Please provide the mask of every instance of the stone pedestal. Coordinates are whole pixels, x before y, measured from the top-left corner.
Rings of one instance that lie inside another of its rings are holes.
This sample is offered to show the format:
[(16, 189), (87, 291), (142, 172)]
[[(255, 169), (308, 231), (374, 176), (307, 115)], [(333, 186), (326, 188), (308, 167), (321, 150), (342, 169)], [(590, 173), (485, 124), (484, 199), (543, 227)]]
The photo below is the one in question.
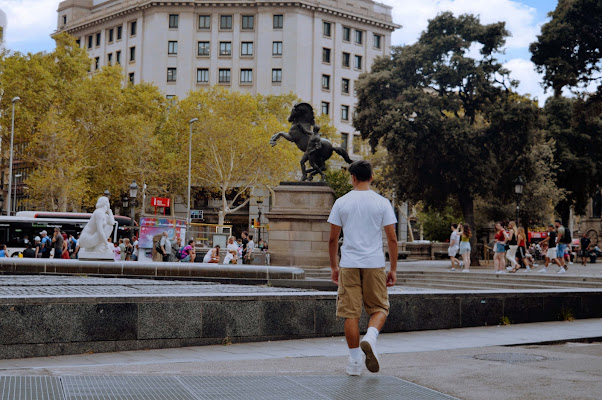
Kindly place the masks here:
[(275, 189), (275, 199), (271, 211), (266, 215), (269, 219), (270, 232), (269, 249), (272, 266), (296, 266), (304, 268), (320, 268), (329, 266), (328, 241), (330, 230), (330, 225), (327, 220), (334, 202), (334, 192), (325, 182), (283, 182)]
[(106, 251), (101, 251), (97, 252), (87, 251), (84, 249), (80, 249), (78, 252), (78, 259), (84, 261), (114, 261), (114, 256), (113, 252), (108, 250)]

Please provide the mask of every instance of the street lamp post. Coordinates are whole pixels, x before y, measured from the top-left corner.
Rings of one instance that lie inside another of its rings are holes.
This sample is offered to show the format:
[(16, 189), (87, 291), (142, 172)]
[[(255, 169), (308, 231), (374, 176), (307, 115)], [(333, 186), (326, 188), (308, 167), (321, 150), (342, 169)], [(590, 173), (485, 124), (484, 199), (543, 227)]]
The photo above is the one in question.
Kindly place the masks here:
[(13, 156), (14, 131), (15, 102), (21, 101), (19, 97), (14, 97), (12, 100), (12, 116), (11, 135), (10, 150), (9, 173), (9, 184), (7, 200), (7, 215), (11, 216), (11, 210), (12, 206), (11, 204), (12, 182)]
[(516, 225), (519, 226), (519, 221), (520, 203), (520, 199), (523, 192), (524, 185), (524, 181), (523, 181), (521, 176), (518, 176), (516, 180), (514, 182), (515, 186), (514, 190), (516, 195)]
[(261, 230), (262, 222), (261, 224), (262, 206), (263, 201), (262, 197), (259, 197), (257, 201), (258, 209), (258, 223), (259, 227), (258, 232), (258, 244), (260, 240), (261, 242)]
[(191, 211), (191, 170), (192, 148), (192, 124), (198, 121), (198, 118), (192, 118), (189, 122), (190, 131), (189, 140), (189, 154), (188, 177), (188, 191), (187, 208), (186, 231), (187, 241), (190, 237), (190, 233)]
[(132, 232), (135, 225), (135, 210), (137, 195), (138, 190), (138, 186), (135, 180), (134, 180), (132, 184), (129, 187), (129, 192), (131, 203), (131, 220)]
[(16, 199), (17, 191), (17, 178), (21, 177), (23, 175), (21, 174), (15, 174), (14, 185), (15, 186), (14, 191), (14, 200), (15, 216), (17, 212), (17, 203)]

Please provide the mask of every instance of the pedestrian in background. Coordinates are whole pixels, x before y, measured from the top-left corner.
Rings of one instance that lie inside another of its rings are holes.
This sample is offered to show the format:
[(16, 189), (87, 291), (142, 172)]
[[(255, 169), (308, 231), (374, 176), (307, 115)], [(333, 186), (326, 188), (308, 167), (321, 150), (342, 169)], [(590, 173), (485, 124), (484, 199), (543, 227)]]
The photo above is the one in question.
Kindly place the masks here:
[(171, 254), (172, 246), (168, 236), (168, 232), (164, 231), (162, 235), (162, 237), (159, 243), (161, 251), (162, 259), (163, 262), (168, 262)]
[(560, 262), (557, 260), (558, 256), (556, 245), (557, 245), (557, 233), (553, 224), (548, 225), (548, 236), (539, 243), (542, 245), (547, 244), (548, 248), (546, 254), (544, 267), (537, 272), (543, 273), (547, 273), (547, 268), (550, 262), (555, 263), (560, 266)]
[(494, 264), (494, 271), (498, 274), (505, 273), (505, 259), (506, 245), (508, 238), (508, 236), (505, 231), (502, 222), (497, 222), (495, 225), (496, 234), (495, 235), (495, 241)]
[(568, 267), (566, 265), (565, 259), (565, 255), (567, 252), (567, 248), (571, 241), (571, 236), (569, 230), (563, 226), (560, 220), (556, 220), (554, 224), (557, 231), (557, 259), (561, 268), (557, 272), (562, 274), (567, 272)]
[(124, 240), (125, 254), (125, 261), (131, 261), (131, 259), (133, 252), (133, 247), (131, 243), (129, 238), (125, 238)]
[(133, 241), (133, 249), (132, 260), (134, 261), (138, 261), (139, 257), (139, 244), (138, 237), (136, 236), (134, 236)]
[(41, 243), (41, 239), (39, 236), (35, 236), (34, 240), (35, 246), (35, 257), (37, 258), (41, 258), (42, 256), (43, 248), (43, 244)]
[(518, 247), (518, 229), (516, 225), (515, 221), (510, 221), (508, 225), (508, 233), (509, 239), (507, 243), (507, 247), (506, 258), (511, 264), (512, 269), (516, 269), (520, 268), (516, 261), (516, 254)]
[(460, 239), (459, 252), (463, 260), (462, 267), (462, 272), (469, 272), (470, 267), (471, 263), (470, 257), (471, 253), (471, 244), (470, 246), (471, 230), (469, 224), (462, 224), (459, 231), (460, 235)]
[(36, 250), (35, 250), (30, 242), (29, 241), (26, 245), (26, 249), (23, 252), (23, 258), (35, 258), (36, 256)]
[(587, 257), (589, 257), (590, 249), (591, 245), (591, 241), (585, 232), (580, 240), (580, 245), (579, 254), (581, 258), (581, 264), (584, 266), (588, 265), (587, 264)]
[(52, 246), (52, 241), (50, 237), (48, 237), (47, 232), (48, 231), (44, 230), (40, 232), (41, 237), (42, 249), (42, 258), (50, 258)]
[(62, 258), (64, 239), (61, 233), (59, 228), (54, 228), (54, 235), (52, 239), (52, 241), (54, 249), (54, 257), (55, 259)]
[(451, 265), (451, 271), (455, 271), (456, 264), (459, 265), (459, 261), (456, 257), (459, 250), (459, 246), (460, 236), (458, 232), (458, 224), (452, 224), (451, 227), (452, 232), (450, 236), (450, 243), (448, 249), (448, 256), (450, 257)]

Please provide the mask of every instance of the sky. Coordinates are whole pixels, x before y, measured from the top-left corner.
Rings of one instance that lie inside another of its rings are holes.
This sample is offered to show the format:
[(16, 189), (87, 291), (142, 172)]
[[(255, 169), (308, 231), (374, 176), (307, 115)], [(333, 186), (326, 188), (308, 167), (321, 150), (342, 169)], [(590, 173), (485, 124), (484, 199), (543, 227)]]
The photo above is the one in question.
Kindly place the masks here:
[[(444, 11), (451, 11), (456, 15), (468, 13), (478, 15), (484, 24), (504, 21), (512, 36), (506, 41), (506, 51), (499, 59), (511, 72), (511, 77), (520, 81), (518, 92), (522, 94), (530, 94), (541, 103), (552, 94), (550, 90), (545, 94), (540, 84), (541, 78), (530, 61), (529, 44), (535, 41), (541, 27), (548, 19), (547, 14), (556, 8), (557, 0), (379, 0), (379, 2), (393, 6), (393, 21), (403, 27), (392, 33), (392, 45), (404, 45), (414, 43), (427, 25), (429, 19)], [(7, 49), (24, 52), (52, 51), (55, 45), (49, 35), (56, 29), (57, 19), (56, 9), (60, 0), (0, 0), (0, 8), (7, 14), (8, 26), (5, 36)]]

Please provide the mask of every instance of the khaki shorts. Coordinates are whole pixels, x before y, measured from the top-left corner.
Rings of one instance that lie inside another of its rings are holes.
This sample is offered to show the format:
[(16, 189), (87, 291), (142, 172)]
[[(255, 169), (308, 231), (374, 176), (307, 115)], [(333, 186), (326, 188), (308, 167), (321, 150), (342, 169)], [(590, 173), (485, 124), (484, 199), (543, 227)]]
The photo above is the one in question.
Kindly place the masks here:
[(363, 304), (367, 314), (371, 315), (377, 312), (382, 312), (387, 316), (389, 312), (389, 303), (386, 282), (387, 273), (384, 268), (339, 268), (339, 284), (337, 296), (337, 317), (356, 319), (360, 319)]

